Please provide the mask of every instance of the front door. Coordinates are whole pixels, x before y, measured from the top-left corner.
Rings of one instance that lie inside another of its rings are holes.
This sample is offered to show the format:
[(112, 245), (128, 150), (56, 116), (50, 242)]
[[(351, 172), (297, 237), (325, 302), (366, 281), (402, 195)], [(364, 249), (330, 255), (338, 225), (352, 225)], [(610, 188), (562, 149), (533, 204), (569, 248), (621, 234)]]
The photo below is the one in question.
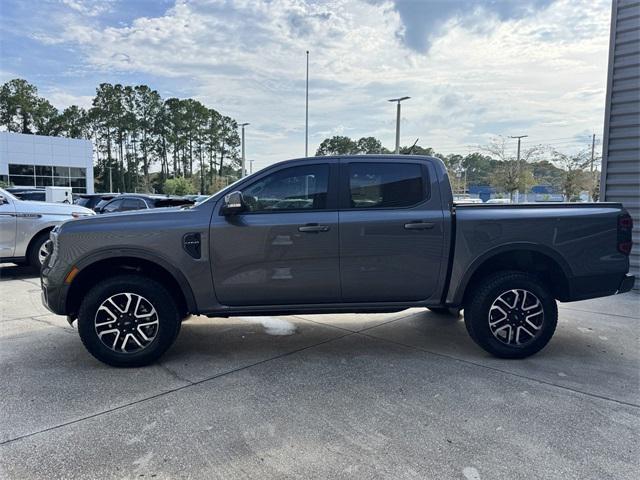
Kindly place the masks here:
[(11, 198), (7, 195), (0, 193), (4, 197), (4, 201), (0, 200), (0, 258), (13, 257), (15, 250), (17, 221), (15, 205)]
[(436, 294), (440, 270), (447, 265), (442, 259), (444, 243), (444, 219), (440, 199), (431, 193), (431, 187), (435, 185), (435, 170), (425, 161), (411, 160), (409, 156), (407, 160), (369, 159), (345, 159), (341, 169), (340, 208), (340, 230), (341, 274), (343, 302), (414, 301), (425, 300)]
[(339, 254), (337, 199), (336, 184), (330, 181), (339, 165), (335, 161), (286, 166), (269, 171), (241, 189), (247, 206), (246, 212), (226, 216), (220, 215), (221, 201), (215, 208), (210, 229), (210, 256), (216, 294), (220, 303), (231, 306), (264, 305), (286, 305), (339, 302), (340, 296)]

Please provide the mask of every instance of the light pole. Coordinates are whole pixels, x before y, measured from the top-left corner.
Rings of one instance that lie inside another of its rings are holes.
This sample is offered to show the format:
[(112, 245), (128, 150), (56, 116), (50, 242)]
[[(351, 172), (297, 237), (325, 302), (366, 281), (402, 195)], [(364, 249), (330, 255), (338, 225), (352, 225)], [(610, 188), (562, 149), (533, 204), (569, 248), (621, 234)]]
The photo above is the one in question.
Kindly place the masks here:
[(309, 52), (307, 49), (306, 54), (306, 90), (305, 113), (305, 157), (308, 157), (308, 112), (309, 90)]
[(241, 175), (242, 177), (246, 176), (246, 171), (245, 148), (245, 127), (251, 124), (247, 123), (242, 123), (241, 125), (240, 123), (241, 129), (241, 162), (242, 160), (241, 167)]
[(397, 102), (397, 107), (396, 130), (396, 140), (395, 153), (399, 155), (400, 145), (400, 129), (401, 107), (401, 102), (408, 99), (412, 97), (407, 96), (399, 98), (387, 100), (390, 102)]

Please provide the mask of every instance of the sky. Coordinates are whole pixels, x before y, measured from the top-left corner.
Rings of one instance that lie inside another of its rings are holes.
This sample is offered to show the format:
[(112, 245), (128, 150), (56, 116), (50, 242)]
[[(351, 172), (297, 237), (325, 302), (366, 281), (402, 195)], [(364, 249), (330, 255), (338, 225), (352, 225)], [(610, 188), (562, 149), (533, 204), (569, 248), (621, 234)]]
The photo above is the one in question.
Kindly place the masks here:
[(0, 5), (0, 83), (19, 76), (38, 86), (40, 94), (61, 109), (74, 103), (88, 108), (98, 83), (148, 84), (164, 97), (191, 97), (250, 126), (246, 128), (246, 153), (258, 169), (276, 161), (304, 156), (305, 80), (305, 51), (310, 50), (309, 114), (309, 154), (313, 154), (323, 139), (331, 135), (376, 136), (391, 150), (395, 141), (395, 105), (386, 100), (396, 97), (411, 96), (402, 106), (401, 144), (430, 146), (442, 153), (469, 153), (498, 135), (527, 135), (522, 148), (543, 143), (568, 152), (588, 145), (593, 132), (601, 139), (603, 127), (611, 0), (98, 0), (1, 0)]

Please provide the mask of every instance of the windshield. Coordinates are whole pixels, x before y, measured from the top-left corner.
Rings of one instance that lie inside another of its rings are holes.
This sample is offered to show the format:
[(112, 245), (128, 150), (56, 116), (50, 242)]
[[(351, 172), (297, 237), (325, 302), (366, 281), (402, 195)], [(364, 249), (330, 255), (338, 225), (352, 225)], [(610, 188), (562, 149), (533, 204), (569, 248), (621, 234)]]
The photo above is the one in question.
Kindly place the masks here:
[(15, 196), (5, 190), (1, 188), (0, 189), (0, 194), (1, 194), (6, 198), (10, 199), (14, 201), (18, 200)]
[(91, 203), (91, 198), (89, 197), (79, 197), (75, 199), (74, 204), (81, 206), (86, 207)]

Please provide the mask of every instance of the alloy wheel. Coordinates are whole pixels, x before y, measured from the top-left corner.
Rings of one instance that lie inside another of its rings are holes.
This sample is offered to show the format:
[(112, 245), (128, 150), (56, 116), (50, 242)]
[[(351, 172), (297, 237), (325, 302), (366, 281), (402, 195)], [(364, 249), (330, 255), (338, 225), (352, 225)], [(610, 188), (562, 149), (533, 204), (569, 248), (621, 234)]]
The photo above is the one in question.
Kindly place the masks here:
[(150, 345), (157, 336), (159, 324), (159, 318), (156, 310), (149, 300), (138, 294), (132, 293), (118, 293), (104, 300), (98, 309), (95, 316), (95, 331), (101, 342), (111, 350), (122, 353), (135, 353), (142, 350)]
[(539, 298), (530, 291), (523, 289), (511, 289), (498, 296), (491, 305), (488, 318), (490, 330), (495, 338), (506, 345), (515, 346), (525, 346), (534, 341), (541, 332), (544, 321), (544, 308)]
[(38, 258), (40, 265), (43, 265), (49, 252), (49, 247), (48, 245), (49, 241), (44, 241), (46, 242), (43, 242), (38, 251)]

